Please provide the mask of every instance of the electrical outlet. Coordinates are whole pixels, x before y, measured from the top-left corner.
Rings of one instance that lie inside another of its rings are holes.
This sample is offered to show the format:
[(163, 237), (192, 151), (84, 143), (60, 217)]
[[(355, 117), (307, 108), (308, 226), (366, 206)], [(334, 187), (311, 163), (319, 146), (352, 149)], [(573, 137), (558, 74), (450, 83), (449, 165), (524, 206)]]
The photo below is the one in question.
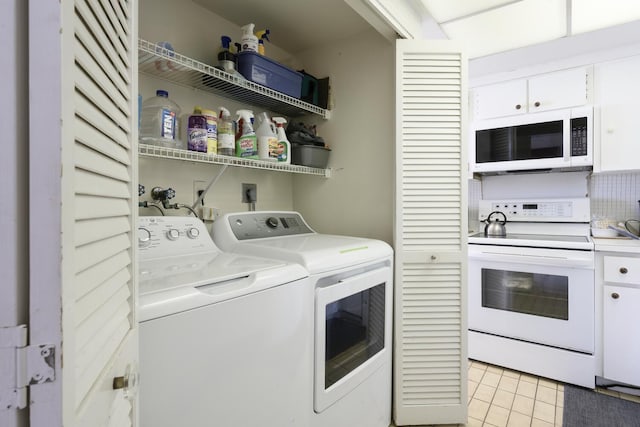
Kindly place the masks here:
[(256, 184), (248, 183), (243, 183), (242, 186), (242, 202), (245, 203), (255, 203), (257, 200), (257, 186)]
[[(206, 187), (206, 181), (194, 180), (193, 185), (193, 202), (195, 203), (199, 196), (201, 191), (204, 191)], [(204, 205), (204, 199), (203, 202), (199, 205)]]

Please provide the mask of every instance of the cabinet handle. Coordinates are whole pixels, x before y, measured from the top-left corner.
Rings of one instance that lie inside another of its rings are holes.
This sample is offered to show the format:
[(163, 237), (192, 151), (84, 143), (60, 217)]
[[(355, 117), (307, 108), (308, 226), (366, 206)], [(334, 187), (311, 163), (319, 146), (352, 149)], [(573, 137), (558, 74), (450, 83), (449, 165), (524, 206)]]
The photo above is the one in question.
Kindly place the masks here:
[(613, 299), (617, 299), (621, 296), (619, 294), (614, 292), (614, 293), (611, 294), (611, 296)]
[(516, 110), (519, 110), (523, 107), (519, 104), (518, 104), (515, 106)]
[(625, 267), (621, 267), (619, 270), (619, 271), (621, 274), (625, 274), (628, 273), (628, 269)]
[(536, 101), (534, 104), (535, 107), (538, 107), (542, 104), (538, 101)]

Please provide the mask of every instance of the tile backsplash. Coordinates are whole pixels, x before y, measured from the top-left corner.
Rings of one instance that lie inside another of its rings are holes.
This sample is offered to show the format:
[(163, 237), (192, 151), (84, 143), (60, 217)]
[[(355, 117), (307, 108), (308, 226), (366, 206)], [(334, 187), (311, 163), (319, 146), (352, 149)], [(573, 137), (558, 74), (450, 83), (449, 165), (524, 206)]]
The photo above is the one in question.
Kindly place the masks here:
[(600, 175), (592, 175), (590, 178), (590, 193), (591, 211), (592, 217), (604, 217), (623, 221), (629, 219), (640, 219), (640, 206), (638, 202), (640, 199), (640, 173), (626, 173), (624, 174)]

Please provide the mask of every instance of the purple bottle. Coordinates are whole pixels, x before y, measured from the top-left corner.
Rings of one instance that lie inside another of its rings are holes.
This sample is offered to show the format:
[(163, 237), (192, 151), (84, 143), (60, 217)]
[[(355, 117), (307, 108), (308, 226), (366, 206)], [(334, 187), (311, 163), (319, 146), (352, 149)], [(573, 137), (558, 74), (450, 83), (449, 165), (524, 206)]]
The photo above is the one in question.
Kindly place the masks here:
[(193, 114), (188, 117), (187, 132), (187, 146), (188, 150), (207, 153), (207, 121), (206, 116), (202, 115), (202, 112), (200, 108), (196, 107)]

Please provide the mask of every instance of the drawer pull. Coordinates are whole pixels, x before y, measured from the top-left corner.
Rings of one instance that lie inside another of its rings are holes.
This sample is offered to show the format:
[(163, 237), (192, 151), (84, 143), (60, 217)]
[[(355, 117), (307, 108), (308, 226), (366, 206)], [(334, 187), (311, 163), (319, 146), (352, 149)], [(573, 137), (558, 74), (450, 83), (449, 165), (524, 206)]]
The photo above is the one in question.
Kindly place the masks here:
[(518, 104), (515, 106), (516, 110), (520, 110), (522, 108), (520, 104)]
[(621, 274), (625, 274), (628, 273), (628, 269), (625, 267), (621, 267), (619, 270), (619, 271)]
[(538, 107), (542, 104), (538, 101), (536, 101), (534, 104), (535, 107)]
[(614, 292), (614, 293), (611, 294), (611, 296), (613, 299), (617, 299), (621, 296), (619, 294)]

